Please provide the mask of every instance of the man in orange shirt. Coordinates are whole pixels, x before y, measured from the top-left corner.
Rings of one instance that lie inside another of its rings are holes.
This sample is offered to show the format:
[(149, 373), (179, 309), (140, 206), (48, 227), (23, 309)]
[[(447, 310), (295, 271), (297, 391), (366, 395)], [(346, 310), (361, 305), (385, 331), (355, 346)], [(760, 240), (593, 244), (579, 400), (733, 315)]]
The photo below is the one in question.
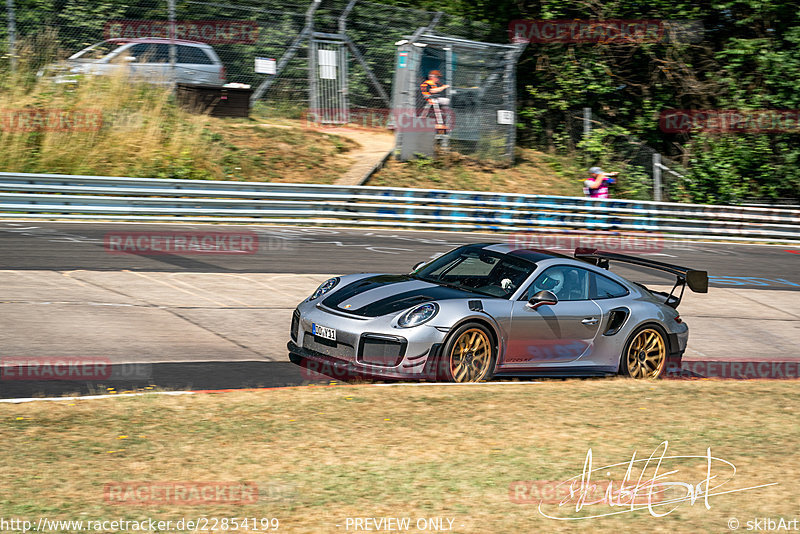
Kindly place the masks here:
[(429, 72), (428, 79), (423, 82), (420, 87), (422, 93), (428, 102), (432, 104), (435, 102), (441, 106), (448, 106), (450, 102), (450, 98), (435, 96), (447, 89), (450, 85), (444, 85), (440, 84), (441, 72), (437, 70), (433, 70)]
[(437, 133), (446, 133), (447, 128), (445, 124), (442, 108), (450, 105), (450, 99), (442, 96), (436, 96), (451, 86), (440, 83), (441, 76), (441, 72), (437, 70), (431, 70), (428, 75), (428, 79), (423, 82), (420, 86), (421, 92), (427, 103), (433, 107), (437, 123), (436, 127)]

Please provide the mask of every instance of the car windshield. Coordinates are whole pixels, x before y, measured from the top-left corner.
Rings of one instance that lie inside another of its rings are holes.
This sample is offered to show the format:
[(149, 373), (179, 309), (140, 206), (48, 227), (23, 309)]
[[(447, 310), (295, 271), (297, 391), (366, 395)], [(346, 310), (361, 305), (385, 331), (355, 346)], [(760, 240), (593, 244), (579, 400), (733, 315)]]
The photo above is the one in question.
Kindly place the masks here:
[(76, 53), (69, 58), (71, 60), (76, 60), (89, 61), (102, 59), (125, 43), (104, 41), (91, 46)]
[(454, 250), (436, 259), (413, 272), (412, 276), (422, 280), (501, 298), (509, 298), (519, 286), (520, 287), (536, 268), (536, 264), (504, 254), (484, 250), (481, 246), (469, 245)]

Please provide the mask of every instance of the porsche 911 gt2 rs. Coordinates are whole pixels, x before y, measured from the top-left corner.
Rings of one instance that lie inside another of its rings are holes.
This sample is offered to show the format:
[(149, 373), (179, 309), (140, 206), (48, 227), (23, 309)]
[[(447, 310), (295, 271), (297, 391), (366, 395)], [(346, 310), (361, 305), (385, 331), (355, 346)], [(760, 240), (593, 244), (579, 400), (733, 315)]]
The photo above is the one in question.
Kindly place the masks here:
[[(573, 257), (542, 250), (516, 248), (510, 244), (467, 244), (417, 267), (409, 274), (357, 274), (334, 277), (326, 281), (294, 310), (288, 347), (291, 361), (330, 376), (387, 379), (419, 379), (464, 382), (484, 381), (496, 376), (550, 376), (555, 377), (621, 374), (637, 378), (659, 378), (669, 363), (679, 366), (688, 341), (688, 328), (677, 312), (686, 284), (694, 292), (707, 293), (708, 273), (646, 259), (591, 249), (576, 249)], [(651, 291), (608, 270), (612, 260), (661, 270), (677, 276), (671, 293)]]

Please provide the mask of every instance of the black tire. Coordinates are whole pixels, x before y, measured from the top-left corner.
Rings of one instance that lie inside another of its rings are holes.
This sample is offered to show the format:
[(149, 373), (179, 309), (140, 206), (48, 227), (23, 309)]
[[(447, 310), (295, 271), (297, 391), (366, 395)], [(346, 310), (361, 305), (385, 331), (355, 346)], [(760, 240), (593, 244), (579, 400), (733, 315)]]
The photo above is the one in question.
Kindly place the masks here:
[(497, 355), (497, 348), (493, 340), (493, 336), (488, 328), (478, 323), (470, 322), (462, 325), (453, 331), (445, 343), (437, 363), (437, 380), (449, 382), (477, 382), (490, 380), (493, 376)]
[(620, 356), (619, 375), (640, 379), (658, 379), (664, 375), (667, 367), (668, 347), (667, 337), (662, 327), (653, 323), (638, 326), (629, 337)]

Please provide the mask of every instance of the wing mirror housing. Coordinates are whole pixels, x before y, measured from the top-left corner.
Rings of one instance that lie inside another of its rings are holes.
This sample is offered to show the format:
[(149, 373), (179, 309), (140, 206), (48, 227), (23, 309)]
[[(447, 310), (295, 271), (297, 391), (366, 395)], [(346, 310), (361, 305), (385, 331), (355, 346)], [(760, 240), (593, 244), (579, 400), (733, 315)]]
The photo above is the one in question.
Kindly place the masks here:
[(550, 291), (544, 290), (535, 294), (528, 302), (526, 306), (534, 310), (544, 305), (553, 305), (557, 304), (558, 300), (554, 293)]

